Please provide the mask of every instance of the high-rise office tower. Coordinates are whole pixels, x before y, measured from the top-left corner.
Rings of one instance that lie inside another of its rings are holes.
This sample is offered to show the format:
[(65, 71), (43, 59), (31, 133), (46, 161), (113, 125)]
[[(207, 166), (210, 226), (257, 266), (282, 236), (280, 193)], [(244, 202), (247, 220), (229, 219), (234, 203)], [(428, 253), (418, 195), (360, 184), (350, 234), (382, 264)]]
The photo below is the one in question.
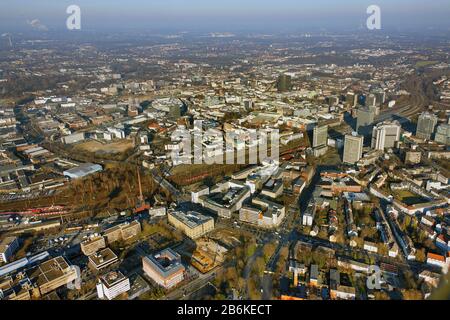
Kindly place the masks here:
[(315, 127), (313, 131), (313, 146), (314, 148), (324, 146), (326, 146), (328, 141), (328, 127), (327, 125), (323, 126), (319, 126), (319, 125)]
[(372, 106), (376, 106), (376, 96), (373, 94), (369, 94), (366, 98), (366, 106), (370, 107)]
[(438, 117), (435, 115), (431, 113), (427, 112), (423, 112), (419, 117), (417, 127), (416, 136), (422, 139), (431, 139), (431, 137), (433, 133), (438, 121)]
[(355, 132), (354, 134), (345, 136), (344, 151), (343, 158), (343, 162), (349, 164), (354, 164), (360, 160), (362, 156), (363, 142), (364, 140), (363, 136), (358, 136)]
[(373, 93), (375, 95), (376, 99), (376, 105), (381, 105), (385, 103), (386, 101), (386, 95), (385, 91), (381, 89), (376, 89), (378, 90), (374, 90)]
[(396, 121), (391, 122), (383, 122), (376, 125), (373, 129), (372, 135), (372, 139), (371, 148), (378, 150), (383, 150), (387, 148), (393, 148), (396, 142), (400, 140), (400, 136), (401, 128), (400, 124)]
[(360, 94), (359, 96), (358, 94), (358, 98), (357, 103), (361, 105), (365, 105), (366, 103), (366, 96), (364, 94)]
[(352, 92), (348, 92), (346, 96), (346, 105), (351, 107), (355, 107), (357, 105), (358, 101), (358, 95)]
[(291, 76), (284, 74), (283, 74), (278, 77), (277, 86), (277, 88), (279, 92), (283, 92), (291, 90), (291, 85), (292, 87), (291, 80)]
[(365, 108), (359, 108), (357, 112), (357, 125), (356, 129), (358, 130), (359, 128), (371, 125), (374, 121), (375, 115), (375, 113), (373, 109)]
[(374, 118), (380, 114), (380, 107), (378, 106), (371, 106), (367, 108), (374, 114)]
[(249, 111), (253, 109), (253, 101), (251, 100), (245, 100), (244, 102), (244, 106), (247, 111)]
[(442, 124), (438, 126), (437, 129), (435, 137), (435, 141), (441, 144), (450, 145), (450, 124)]
[(337, 96), (332, 96), (328, 97), (328, 102), (329, 106), (335, 106), (339, 104), (339, 97)]

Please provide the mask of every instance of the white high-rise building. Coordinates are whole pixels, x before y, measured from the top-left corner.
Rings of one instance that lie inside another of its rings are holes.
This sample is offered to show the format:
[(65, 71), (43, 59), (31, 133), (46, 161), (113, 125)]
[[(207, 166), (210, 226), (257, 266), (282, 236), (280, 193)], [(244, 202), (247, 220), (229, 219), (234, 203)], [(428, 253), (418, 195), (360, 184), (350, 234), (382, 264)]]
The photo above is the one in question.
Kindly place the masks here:
[(346, 135), (345, 138), (344, 151), (343, 158), (343, 162), (349, 164), (354, 164), (360, 160), (362, 156), (362, 154), (364, 138), (363, 136), (359, 136), (356, 134), (352, 134), (354, 135)]
[(99, 282), (97, 285), (97, 293), (99, 298), (102, 299), (107, 298), (109, 301), (124, 293), (130, 290), (130, 283), (129, 278), (126, 277), (120, 272), (113, 271), (101, 277)]
[(427, 112), (423, 112), (419, 117), (417, 127), (416, 136), (422, 139), (431, 139), (432, 135), (433, 134), (438, 121), (438, 117), (435, 115), (431, 113)]
[(366, 106), (370, 107), (372, 106), (376, 106), (376, 96), (373, 94), (371, 94), (366, 97)]
[(373, 128), (372, 137), (372, 141), (371, 145), (372, 149), (383, 150), (387, 148), (391, 148), (395, 147), (395, 143), (400, 140), (401, 126), (396, 120), (392, 122), (383, 122), (379, 124)]
[(314, 127), (313, 132), (313, 146), (314, 148), (318, 147), (325, 146), (327, 145), (328, 137), (328, 126), (326, 125), (324, 126), (318, 126)]
[(436, 142), (443, 144), (450, 145), (450, 124), (442, 124), (437, 127), (437, 129), (435, 139)]

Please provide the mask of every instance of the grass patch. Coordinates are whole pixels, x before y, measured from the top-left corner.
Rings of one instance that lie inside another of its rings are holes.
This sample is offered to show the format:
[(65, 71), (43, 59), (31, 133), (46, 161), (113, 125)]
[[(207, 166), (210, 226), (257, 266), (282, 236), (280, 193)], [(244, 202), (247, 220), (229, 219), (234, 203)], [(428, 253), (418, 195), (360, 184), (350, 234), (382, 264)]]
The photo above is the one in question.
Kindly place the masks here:
[(417, 67), (415, 68), (421, 68), (433, 65), (438, 63), (438, 61), (418, 61), (415, 66)]

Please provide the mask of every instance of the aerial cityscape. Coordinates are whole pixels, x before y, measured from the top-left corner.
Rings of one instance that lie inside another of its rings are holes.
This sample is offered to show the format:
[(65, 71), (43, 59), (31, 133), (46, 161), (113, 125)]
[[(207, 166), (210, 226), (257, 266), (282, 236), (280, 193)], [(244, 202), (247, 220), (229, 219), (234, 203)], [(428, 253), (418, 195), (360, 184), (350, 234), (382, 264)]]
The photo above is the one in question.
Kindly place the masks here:
[[(262, 1), (259, 8), (254, 0), (217, 5), (201, 0), (192, 0), (192, 8), (178, 0), (145, 4), (137, 0), (111, 5), (106, 13), (118, 18), (100, 18), (101, 0), (57, 3), (21, 0), (0, 7), (0, 300), (266, 300), (449, 300), (450, 296), (450, 28), (450, 1), (435, 1), (448, 6), (440, 12), (433, 4), (426, 10), (413, 0), (408, 10), (384, 2), (348, 1), (347, 7), (323, 9), (323, 15), (342, 15), (334, 28), (329, 19), (314, 22), (318, 8), (309, 1)], [(283, 6), (293, 14), (296, 8), (312, 11), (300, 23), (282, 10)], [(401, 29), (409, 10), (413, 20)], [(148, 27), (141, 19), (150, 8)], [(273, 10), (274, 20), (264, 18)], [(332, 3), (320, 0), (318, 6)]]

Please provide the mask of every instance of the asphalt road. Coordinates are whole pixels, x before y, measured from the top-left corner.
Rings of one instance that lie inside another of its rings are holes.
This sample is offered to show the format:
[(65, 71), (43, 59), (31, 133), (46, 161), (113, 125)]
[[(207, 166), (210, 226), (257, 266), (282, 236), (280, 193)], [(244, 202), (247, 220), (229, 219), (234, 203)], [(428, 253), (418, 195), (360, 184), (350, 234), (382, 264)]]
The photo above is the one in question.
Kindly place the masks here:
[(177, 288), (163, 297), (162, 300), (172, 300), (189, 299), (189, 293), (193, 293), (202, 288), (210, 282), (213, 281), (217, 273), (221, 271), (225, 267), (223, 266), (215, 269), (205, 274), (200, 274), (200, 276), (194, 280), (182, 286)]

